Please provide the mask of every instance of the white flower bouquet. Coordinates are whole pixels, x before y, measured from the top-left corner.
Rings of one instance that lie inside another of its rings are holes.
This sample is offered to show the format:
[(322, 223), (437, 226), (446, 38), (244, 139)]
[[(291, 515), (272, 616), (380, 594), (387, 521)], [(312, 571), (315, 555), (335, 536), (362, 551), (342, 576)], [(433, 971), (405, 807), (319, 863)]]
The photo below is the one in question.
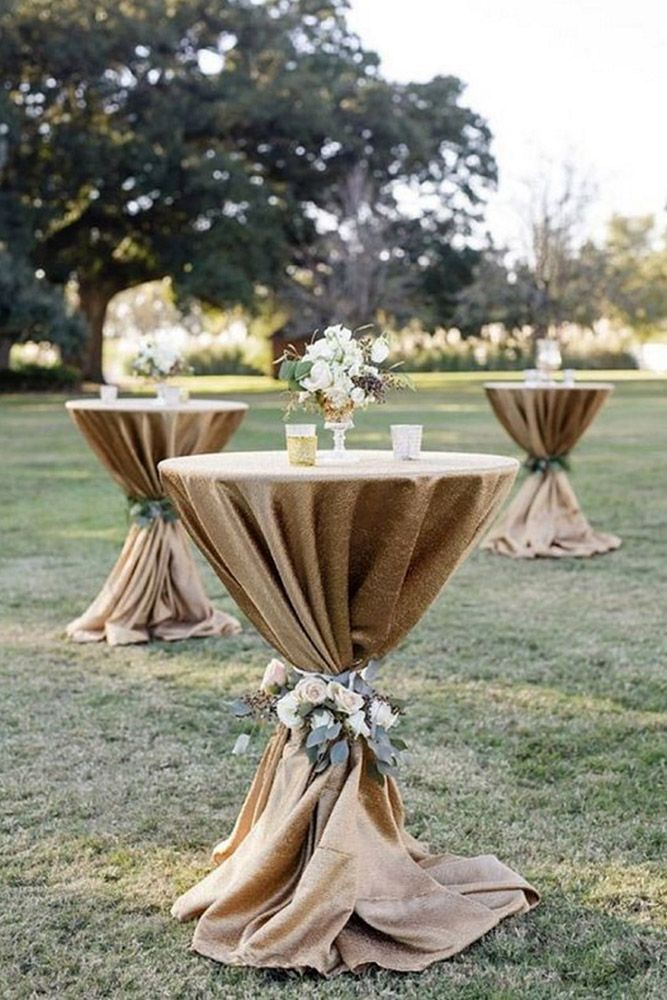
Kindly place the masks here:
[[(289, 669), (279, 660), (273, 658), (267, 666), (259, 691), (234, 702), (232, 709), (237, 717), (251, 716), (261, 722), (276, 719), (290, 730), (294, 738), (299, 739), (316, 775), (331, 765), (343, 764), (348, 760), (351, 746), (357, 740), (363, 741), (369, 750), (368, 767), (372, 777), (382, 784), (386, 776), (395, 774), (401, 754), (406, 750), (405, 742), (388, 733), (399, 721), (403, 709), (399, 702), (381, 697), (370, 683), (377, 676), (378, 666), (373, 660), (361, 671), (347, 671), (333, 678), (314, 673), (303, 674), (295, 669)], [(237, 746), (245, 748), (248, 742), (247, 735), (237, 740)]]
[(354, 410), (376, 402), (384, 402), (388, 388), (405, 388), (408, 380), (383, 366), (391, 352), (386, 336), (355, 338), (351, 330), (341, 325), (326, 327), (321, 337), (311, 340), (302, 356), (291, 346), (280, 361), (279, 378), (287, 382), (290, 396), (287, 408), (288, 412), (298, 406), (321, 412), (329, 424), (349, 423)]
[(131, 364), (132, 373), (159, 382), (177, 374), (186, 373), (190, 370), (185, 361), (183, 354), (174, 337), (165, 331), (142, 339), (136, 355)]

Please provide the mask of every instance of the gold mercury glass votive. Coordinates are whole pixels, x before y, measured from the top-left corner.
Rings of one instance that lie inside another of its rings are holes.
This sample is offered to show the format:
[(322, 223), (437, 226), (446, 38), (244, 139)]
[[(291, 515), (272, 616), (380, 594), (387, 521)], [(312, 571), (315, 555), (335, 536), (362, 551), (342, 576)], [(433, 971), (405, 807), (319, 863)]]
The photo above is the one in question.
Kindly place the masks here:
[(287, 449), (289, 464), (299, 466), (314, 466), (316, 463), (317, 443), (316, 426), (291, 424), (285, 427)]

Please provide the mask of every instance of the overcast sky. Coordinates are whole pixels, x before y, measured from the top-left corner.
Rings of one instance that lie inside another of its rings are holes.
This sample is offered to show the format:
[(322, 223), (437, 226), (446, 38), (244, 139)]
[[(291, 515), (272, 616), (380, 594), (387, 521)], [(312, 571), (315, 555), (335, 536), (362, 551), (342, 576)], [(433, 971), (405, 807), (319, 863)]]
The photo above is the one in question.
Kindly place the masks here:
[(407, 0), (352, 0), (351, 24), (368, 46), (380, 54), (385, 75), (396, 80), (426, 80), (437, 74), (454, 74), (466, 81), (468, 105), (486, 117), (494, 134), (494, 151), (500, 168), (501, 184), (486, 216), (496, 238), (514, 242), (516, 235), (516, 206), (524, 180), (534, 174), (542, 161), (574, 160), (596, 181), (598, 202), (590, 222), (599, 232), (603, 219), (615, 211), (626, 214), (661, 213), (667, 202), (667, 0)]

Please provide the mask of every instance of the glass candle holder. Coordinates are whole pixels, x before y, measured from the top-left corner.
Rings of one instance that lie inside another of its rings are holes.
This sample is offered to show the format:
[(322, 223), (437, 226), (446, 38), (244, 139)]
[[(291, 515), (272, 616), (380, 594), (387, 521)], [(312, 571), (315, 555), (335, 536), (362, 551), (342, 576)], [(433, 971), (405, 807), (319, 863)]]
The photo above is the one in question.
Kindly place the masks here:
[(570, 387), (575, 385), (575, 369), (565, 369), (563, 372), (563, 384)]
[(421, 452), (422, 433), (423, 429), (422, 425), (391, 425), (391, 432), (394, 458), (401, 461), (412, 460), (419, 460)]
[(116, 401), (118, 397), (118, 387), (115, 385), (101, 385), (99, 391), (100, 400), (104, 403), (112, 403)]
[(168, 383), (160, 383), (157, 387), (157, 398), (160, 404), (167, 406), (177, 406), (181, 401), (181, 391), (179, 387), (167, 384)]
[(289, 424), (285, 426), (286, 441), (289, 464), (297, 466), (312, 466), (316, 465), (317, 443), (316, 425)]
[(556, 340), (549, 338), (537, 339), (536, 350), (536, 363), (540, 378), (545, 381), (551, 381), (554, 373), (561, 367), (561, 354), (559, 345)]

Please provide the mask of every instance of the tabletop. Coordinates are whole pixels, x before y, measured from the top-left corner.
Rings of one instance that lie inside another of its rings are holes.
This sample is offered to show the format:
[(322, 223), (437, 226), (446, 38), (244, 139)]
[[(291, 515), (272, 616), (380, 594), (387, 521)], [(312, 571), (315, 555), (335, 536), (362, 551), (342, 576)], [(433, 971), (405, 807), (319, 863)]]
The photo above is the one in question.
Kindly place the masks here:
[(326, 460), (327, 452), (321, 453), (320, 464), (313, 466), (290, 466), (286, 451), (237, 452), (222, 454), (205, 454), (166, 459), (160, 463), (159, 472), (167, 477), (217, 479), (226, 481), (263, 480), (268, 482), (283, 481), (321, 481), (387, 479), (408, 479), (483, 474), (514, 473), (520, 464), (515, 459), (496, 455), (448, 452), (424, 452), (418, 461), (396, 461), (391, 451), (359, 450), (349, 452), (352, 461), (336, 463)]
[(584, 390), (588, 391), (593, 390), (599, 390), (612, 391), (614, 387), (613, 383), (599, 382), (577, 382), (571, 385), (567, 385), (561, 382), (528, 384), (524, 382), (501, 381), (499, 382), (484, 382), (484, 389), (521, 391), (526, 390), (530, 391), (543, 390), (566, 391), (571, 392)]
[(163, 403), (153, 398), (121, 398), (111, 402), (104, 402), (96, 397), (90, 399), (70, 400), (65, 403), (68, 410), (83, 410), (109, 412), (131, 412), (165, 414), (181, 413), (216, 412), (247, 410), (248, 404), (238, 401), (198, 399), (171, 405)]

